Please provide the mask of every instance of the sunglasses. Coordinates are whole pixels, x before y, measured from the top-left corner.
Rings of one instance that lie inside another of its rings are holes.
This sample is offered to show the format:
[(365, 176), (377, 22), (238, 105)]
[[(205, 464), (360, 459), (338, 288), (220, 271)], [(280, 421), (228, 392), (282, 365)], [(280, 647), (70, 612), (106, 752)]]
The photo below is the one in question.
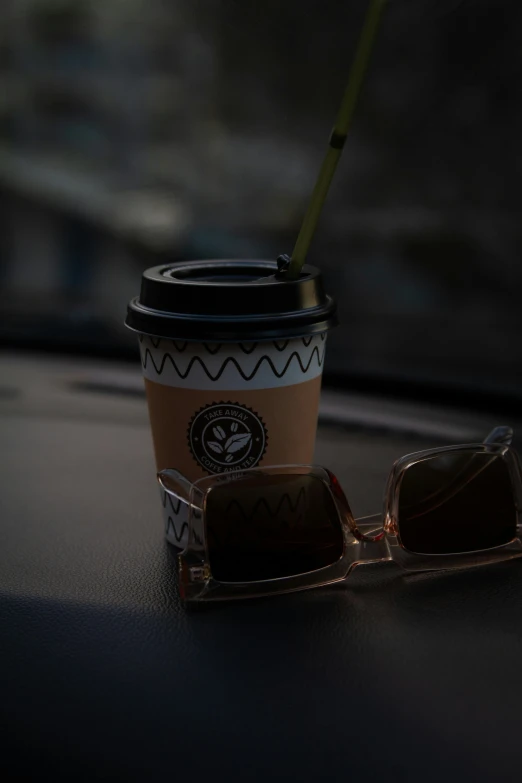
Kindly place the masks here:
[(188, 601), (235, 599), (290, 592), (344, 581), (360, 564), (393, 561), (407, 571), (428, 571), (468, 567), (512, 559), (522, 555), (522, 471), (516, 452), (510, 447), (513, 433), (509, 427), (496, 427), (482, 444), (452, 446), (409, 454), (395, 462), (388, 479), (382, 513), (355, 519), (339, 482), (329, 470), (316, 466), (277, 466), (221, 474), (190, 482), (175, 469), (159, 472), (158, 481), (171, 502), (188, 505), (188, 544), (179, 557), (179, 582), (182, 597)]

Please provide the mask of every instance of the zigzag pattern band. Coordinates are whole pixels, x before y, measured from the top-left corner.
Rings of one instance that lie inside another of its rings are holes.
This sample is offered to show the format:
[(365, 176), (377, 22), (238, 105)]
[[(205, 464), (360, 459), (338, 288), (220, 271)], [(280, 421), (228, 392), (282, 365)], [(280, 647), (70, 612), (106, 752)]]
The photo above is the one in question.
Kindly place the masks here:
[(276, 366), (268, 355), (264, 355), (259, 359), (251, 373), (245, 373), (238, 362), (234, 357), (227, 357), (215, 375), (210, 372), (201, 358), (197, 356), (191, 359), (185, 371), (179, 369), (175, 360), (170, 353), (165, 353), (157, 366), (151, 351), (146, 347), (142, 364), (144, 371), (150, 359), (156, 373), (161, 376), (168, 360), (171, 364), (173, 369), (179, 377), (184, 380), (188, 377), (194, 365), (198, 364), (210, 381), (216, 381), (220, 379), (229, 364), (234, 365), (238, 373), (244, 381), (250, 381), (257, 373), (263, 362), (267, 363), (276, 377), (281, 378), (285, 375), (293, 359), (296, 359), (302, 374), (308, 373), (315, 355), (319, 367), (323, 366), (323, 358), (320, 354), (317, 345), (313, 350), (308, 362), (304, 364), (296, 350), (292, 353), (281, 371), (277, 370)]
[[(169, 514), (167, 518), (166, 530), (166, 534), (167, 538), (172, 535), (178, 545), (181, 543), (183, 538), (184, 540), (188, 534), (188, 524), (185, 520), (181, 526), (179, 533), (176, 528), (175, 522)], [(185, 540), (182, 542), (185, 543)]]
[[(173, 544), (179, 546), (185, 546), (188, 538), (187, 509), (185, 505), (182, 509), (182, 501), (174, 499), (169, 493), (162, 489), (160, 493), (161, 497), (161, 501), (164, 511), (165, 532), (168, 540)], [(182, 512), (180, 516), (180, 509)]]
[(162, 503), (164, 509), (165, 509), (168, 501), (173, 513), (178, 516), (182, 502), (179, 498), (176, 505), (171, 495), (164, 490), (161, 491)]
[[(287, 504), (288, 510), (295, 513), (299, 508), (301, 501), (306, 499), (306, 487), (301, 487), (294, 502), (288, 492), (283, 493), (275, 509), (271, 509), (265, 498), (258, 499), (250, 512), (245, 511), (240, 502), (234, 498), (225, 509), (225, 515), (233, 510), (238, 511), (242, 521), (236, 522), (232, 528), (226, 528), (223, 532), (218, 525), (209, 527), (209, 536), (219, 547), (225, 547), (231, 544), (234, 539), (242, 540), (242, 532), (243, 524), (251, 523), (261, 508), (272, 520), (278, 520), (281, 529), (289, 529), (291, 526), (288, 519), (283, 516), (279, 520), (279, 516), (284, 505)], [(250, 535), (257, 533), (255, 527), (248, 530)], [(302, 520), (302, 512), (297, 520)]]
[[(302, 500), (306, 498), (306, 487), (301, 487), (294, 502), (288, 492), (282, 494), (278, 503), (275, 509), (270, 508), (267, 500), (263, 497), (258, 499), (250, 512), (246, 512), (238, 500), (232, 499), (225, 509), (225, 515), (234, 508), (238, 511), (244, 522), (251, 522), (262, 507), (266, 514), (273, 519), (277, 519), (285, 503), (287, 504), (289, 512), (296, 512)], [(287, 520), (281, 520), (283, 525), (287, 525)]]
[(221, 390), (264, 389), (300, 384), (321, 375), (326, 344), (323, 334), (307, 338), (246, 344), (225, 344), (213, 347), (209, 345), (193, 343), (176, 344), (171, 340), (154, 340), (143, 336), (140, 347), (144, 377), (161, 385), (179, 388), (217, 391)]
[[(283, 493), (274, 510), (264, 498), (259, 498), (249, 512), (244, 509), (238, 500), (234, 499), (225, 507), (225, 515), (233, 510), (238, 511), (243, 524), (252, 522), (256, 515), (261, 509), (272, 519), (277, 519), (286, 503), (290, 512), (297, 512), (302, 501), (306, 499), (306, 487), (301, 487), (294, 501), (288, 492)], [(162, 498), (163, 507), (167, 509), (167, 500), (175, 517), (167, 511), (165, 528), (167, 537), (171, 542), (178, 545), (186, 543), (188, 535), (188, 524), (185, 519), (179, 526), (180, 521), (177, 517), (181, 506), (181, 501), (175, 504), (171, 496), (164, 492)], [(236, 528), (227, 532), (225, 537), (213, 527), (208, 531), (210, 535), (221, 547), (229, 544), (240, 532)], [(280, 522), (282, 528), (289, 528), (289, 521), (283, 517)], [(196, 543), (203, 544), (198, 536), (194, 532)]]

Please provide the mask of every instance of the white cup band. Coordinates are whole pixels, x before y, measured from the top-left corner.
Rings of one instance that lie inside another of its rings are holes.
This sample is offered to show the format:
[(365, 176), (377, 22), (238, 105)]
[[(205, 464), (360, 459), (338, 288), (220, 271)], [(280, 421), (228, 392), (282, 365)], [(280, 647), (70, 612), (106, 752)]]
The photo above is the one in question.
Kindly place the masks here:
[(274, 388), (298, 384), (314, 379), (322, 373), (326, 342), (326, 333), (307, 337), (256, 343), (196, 343), (157, 338), (140, 335), (140, 350), (144, 377), (156, 383), (177, 388), (205, 390), (237, 390)]

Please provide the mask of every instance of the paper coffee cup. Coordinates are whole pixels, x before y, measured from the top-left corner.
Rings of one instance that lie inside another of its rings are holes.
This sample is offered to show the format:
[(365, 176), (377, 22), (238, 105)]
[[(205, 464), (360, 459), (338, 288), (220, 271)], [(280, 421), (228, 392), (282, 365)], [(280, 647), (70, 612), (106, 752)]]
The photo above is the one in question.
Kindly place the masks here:
[[(308, 464), (313, 458), (322, 372), (326, 342), (326, 333), (318, 335), (288, 340), (252, 343), (193, 343), (140, 336), (140, 348), (157, 466), (158, 470), (174, 467), (192, 481), (205, 475), (248, 469), (259, 465)], [(163, 497), (165, 527), (168, 540), (178, 546), (184, 545), (186, 532), (184, 509)]]
[[(335, 319), (332, 301), (322, 293), (317, 278), (306, 290), (274, 279), (275, 265), (268, 262), (227, 262), (234, 267), (216, 281), (212, 271), (223, 266), (223, 262), (205, 262), (212, 267), (202, 279), (197, 263), (169, 267), (167, 280), (191, 281), (185, 286), (167, 282), (156, 288), (162, 292), (162, 301), (146, 302), (154, 312), (136, 314), (131, 306), (143, 309), (144, 287), (140, 298), (129, 306), (128, 325), (139, 330), (139, 342), (157, 469), (175, 468), (192, 481), (205, 476), (269, 465), (309, 464), (313, 458), (327, 329)], [(187, 507), (161, 492), (166, 538), (178, 548), (187, 544)], [(166, 272), (157, 268), (144, 273), (157, 278)], [(155, 336), (150, 332), (161, 329), (177, 336)], [(220, 298), (224, 317), (213, 301)], [(164, 306), (159, 311), (149, 305), (160, 303)], [(244, 303), (245, 287), (251, 301)], [(305, 278), (309, 284), (315, 270)], [(209, 315), (207, 311), (213, 308), (219, 311)], [(274, 336), (267, 338), (267, 328)], [(284, 309), (285, 297), (290, 306)], [(151, 331), (144, 332), (145, 322)]]

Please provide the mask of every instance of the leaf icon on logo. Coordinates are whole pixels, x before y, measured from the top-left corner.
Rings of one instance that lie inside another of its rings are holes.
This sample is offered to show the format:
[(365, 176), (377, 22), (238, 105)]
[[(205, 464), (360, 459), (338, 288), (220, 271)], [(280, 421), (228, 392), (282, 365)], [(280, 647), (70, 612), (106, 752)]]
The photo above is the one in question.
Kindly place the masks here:
[(226, 441), (225, 445), (225, 449), (229, 454), (237, 451), (248, 445), (251, 439), (251, 433), (238, 433), (240, 434), (233, 435)]
[(223, 448), (220, 443), (214, 442), (208, 442), (208, 447), (214, 451), (215, 452), (221, 454), (224, 452)]
[(225, 432), (221, 426), (217, 426), (213, 428), (213, 433), (215, 437), (219, 440), (224, 440), (226, 436)]

